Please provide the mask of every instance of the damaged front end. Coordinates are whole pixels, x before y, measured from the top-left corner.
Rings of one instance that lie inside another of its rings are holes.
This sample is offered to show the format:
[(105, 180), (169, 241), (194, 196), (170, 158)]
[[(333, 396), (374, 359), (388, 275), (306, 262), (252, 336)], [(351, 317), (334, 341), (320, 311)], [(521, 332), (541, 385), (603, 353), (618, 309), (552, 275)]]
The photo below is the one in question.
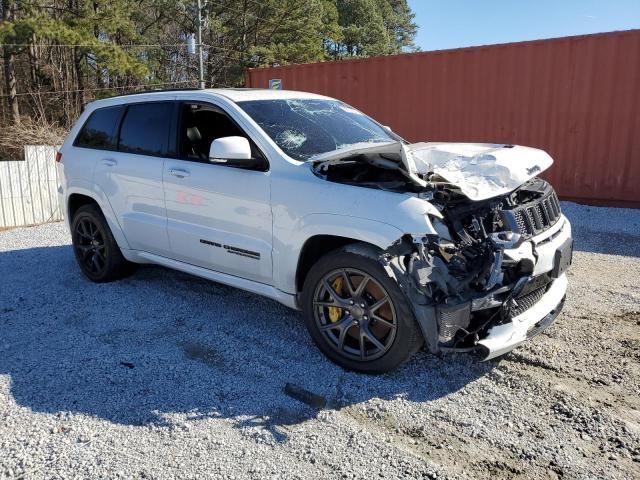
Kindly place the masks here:
[(410, 301), (430, 351), (479, 351), (485, 359), (496, 357), (516, 347), (551, 324), (562, 307), (567, 285), (565, 271), (571, 261), (572, 247), (570, 225), (561, 213), (557, 196), (549, 183), (535, 176), (553, 164), (550, 156), (541, 150), (513, 145), (424, 143), (408, 145), (391, 142), (383, 144), (360, 144), (313, 158), (315, 174), (329, 181), (407, 194), (420, 198), (435, 208), (429, 216), (433, 228), (429, 235), (407, 234), (387, 249), (380, 258), (388, 274), (397, 281)]
[[(550, 272), (535, 272), (538, 261), (534, 236), (558, 227), (558, 222), (564, 222), (555, 193), (548, 183), (536, 177), (510, 194), (479, 202), (471, 202), (461, 194), (444, 189), (435, 193), (431, 202), (442, 212), (442, 219), (430, 218), (437, 234), (422, 236), (405, 235), (385, 251), (381, 259), (389, 275), (396, 280), (410, 300), (430, 351), (479, 351), (484, 358), (492, 358), (512, 349), (548, 326), (560, 311), (566, 288), (564, 271), (570, 262), (571, 248), (570, 237), (561, 265), (554, 265)], [(517, 321), (545, 296), (554, 303), (552, 311), (540, 312), (540, 318), (529, 319), (526, 325), (516, 325)], [(548, 297), (554, 285), (556, 293)]]

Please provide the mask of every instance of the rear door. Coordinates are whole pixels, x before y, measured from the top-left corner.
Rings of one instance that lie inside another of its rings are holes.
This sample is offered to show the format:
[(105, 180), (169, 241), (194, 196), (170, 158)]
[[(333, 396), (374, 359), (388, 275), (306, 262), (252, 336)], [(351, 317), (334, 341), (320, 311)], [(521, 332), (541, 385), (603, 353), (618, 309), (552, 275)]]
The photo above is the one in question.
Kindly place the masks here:
[(90, 113), (78, 133), (67, 153), (63, 145), (63, 153), (64, 161), (61, 165), (64, 175), (63, 181), (68, 185), (79, 186), (88, 190), (92, 189), (96, 167), (103, 159), (112, 157), (116, 154), (118, 129), (125, 108), (121, 105), (97, 108)]
[(97, 163), (94, 177), (97, 184), (106, 194), (131, 248), (165, 256), (170, 256), (170, 249), (166, 226), (167, 220), (162, 180), (165, 158), (175, 152), (175, 144), (170, 135), (174, 113), (174, 104), (171, 100), (161, 102), (144, 102), (125, 105), (118, 131), (117, 152), (105, 152)]
[[(178, 155), (165, 161), (164, 187), (168, 221), (168, 233), (173, 254), (173, 258), (205, 268), (264, 283), (272, 284), (272, 218), (270, 202), (270, 179), (267, 161), (248, 136), (226, 112), (213, 104), (193, 102), (180, 102), (179, 106), (178, 123)], [(254, 161), (222, 164), (210, 163), (208, 159), (209, 148), (214, 139), (228, 136), (245, 136), (252, 145)]]

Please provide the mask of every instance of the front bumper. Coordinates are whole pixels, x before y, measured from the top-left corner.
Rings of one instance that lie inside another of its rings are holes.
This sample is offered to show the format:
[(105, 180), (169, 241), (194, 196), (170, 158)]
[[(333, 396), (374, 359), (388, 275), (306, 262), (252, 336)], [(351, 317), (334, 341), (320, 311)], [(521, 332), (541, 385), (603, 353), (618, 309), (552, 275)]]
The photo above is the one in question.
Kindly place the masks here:
[[(512, 318), (511, 322), (494, 326), (488, 330), (485, 336), (477, 342), (477, 347), (483, 359), (486, 360), (497, 357), (512, 350), (530, 338), (540, 333), (553, 323), (563, 307), (567, 286), (567, 278), (565, 273), (554, 280), (540, 300), (527, 310)], [(550, 273), (554, 270), (556, 259), (555, 253), (567, 242), (571, 242), (571, 226), (563, 214), (555, 226), (532, 240), (533, 247), (532, 251), (535, 261), (534, 276)], [(513, 251), (506, 253), (516, 259), (523, 258), (518, 255), (520, 252)]]
[[(516, 263), (529, 261), (533, 266), (528, 282), (523, 288), (523, 293), (516, 295), (512, 317), (498, 318), (499, 323), (490, 319), (488, 325), (480, 330), (474, 330), (475, 326), (482, 325), (485, 320), (510, 300), (511, 287), (500, 287), (483, 297), (452, 305), (441, 305), (437, 307), (436, 316), (438, 324), (439, 350), (448, 351), (477, 351), (484, 360), (497, 357), (515, 348), (551, 325), (562, 309), (567, 288), (567, 277), (564, 271), (571, 262), (571, 255), (557, 255), (569, 249), (572, 242), (570, 225), (564, 216), (553, 227), (524, 243), (517, 248), (504, 251), (505, 257)], [(460, 335), (466, 333), (466, 337)]]
[(512, 350), (534, 336), (540, 333), (552, 324), (562, 309), (568, 284), (566, 274), (563, 274), (552, 283), (548, 290), (537, 303), (521, 314), (511, 319), (509, 323), (494, 326), (488, 330), (487, 334), (482, 340), (478, 341), (478, 348), (483, 360), (488, 360), (504, 354)]

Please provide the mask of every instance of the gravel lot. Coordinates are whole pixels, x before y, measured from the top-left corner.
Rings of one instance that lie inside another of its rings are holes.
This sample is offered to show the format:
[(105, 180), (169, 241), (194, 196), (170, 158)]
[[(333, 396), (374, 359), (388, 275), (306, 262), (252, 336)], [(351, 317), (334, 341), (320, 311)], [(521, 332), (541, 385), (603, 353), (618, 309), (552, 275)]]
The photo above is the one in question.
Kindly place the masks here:
[[(143, 266), (127, 280), (105, 285), (91, 284), (76, 266), (63, 223), (0, 232), (0, 477), (17, 478), (440, 478), (640, 478), (640, 211), (562, 205), (573, 223), (576, 247), (566, 308), (553, 328), (500, 361), (480, 363), (467, 355), (433, 356), (423, 352), (395, 373), (376, 377), (347, 373), (326, 360), (312, 344), (297, 313), (261, 297), (160, 268)], [(327, 407), (318, 411), (282, 393), (286, 383), (293, 383), (327, 399)]]

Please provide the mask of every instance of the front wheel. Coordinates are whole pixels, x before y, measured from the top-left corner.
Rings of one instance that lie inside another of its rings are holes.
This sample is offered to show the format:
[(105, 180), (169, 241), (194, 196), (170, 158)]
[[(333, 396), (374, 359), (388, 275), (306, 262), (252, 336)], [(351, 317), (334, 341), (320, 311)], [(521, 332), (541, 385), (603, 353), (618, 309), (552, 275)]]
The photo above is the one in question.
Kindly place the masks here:
[(334, 362), (347, 369), (368, 373), (383, 373), (394, 369), (405, 361), (423, 345), (423, 338), (406, 298), (395, 281), (389, 277), (377, 259), (341, 249), (324, 256), (313, 266), (305, 281), (302, 298), (305, 323), (313, 339), (323, 353)]

